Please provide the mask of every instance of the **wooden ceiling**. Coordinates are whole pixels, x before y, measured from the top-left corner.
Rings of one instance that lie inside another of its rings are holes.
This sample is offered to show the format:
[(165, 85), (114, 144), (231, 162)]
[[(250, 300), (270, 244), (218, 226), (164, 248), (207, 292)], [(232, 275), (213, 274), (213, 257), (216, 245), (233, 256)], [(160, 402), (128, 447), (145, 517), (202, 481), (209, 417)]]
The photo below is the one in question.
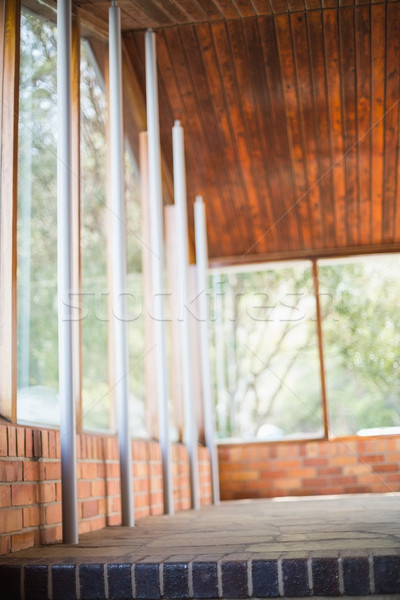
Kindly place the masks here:
[[(381, 3), (342, 1), (340, 6), (333, 0), (310, 0), (120, 0), (126, 46), (144, 94), (144, 27), (157, 28), (161, 138), (164, 156), (172, 172), (171, 129), (175, 119), (180, 119), (185, 129), (187, 177), (190, 231), (193, 242), (193, 202), (195, 194), (202, 194), (207, 206), (209, 253), (214, 262), (234, 262), (321, 255), (362, 251), (400, 249), (400, 154), (399, 150), (400, 46), (400, 5), (398, 1)], [(106, 18), (109, 2), (76, 2)]]

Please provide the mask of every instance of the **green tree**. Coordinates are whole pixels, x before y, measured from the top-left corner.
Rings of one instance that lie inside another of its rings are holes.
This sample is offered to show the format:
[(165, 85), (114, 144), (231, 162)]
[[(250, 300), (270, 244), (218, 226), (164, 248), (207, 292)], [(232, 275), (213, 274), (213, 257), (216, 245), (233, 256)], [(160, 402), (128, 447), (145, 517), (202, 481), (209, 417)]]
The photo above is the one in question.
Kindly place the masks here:
[(326, 361), (327, 383), (332, 432), (340, 435), (353, 433), (362, 428), (397, 426), (400, 420), (400, 315), (398, 309), (398, 302), (400, 295), (400, 259), (398, 255), (361, 258), (354, 261), (322, 266), (319, 271), (320, 289), (327, 292), (326, 296), (329, 300), (324, 310), (323, 330)]

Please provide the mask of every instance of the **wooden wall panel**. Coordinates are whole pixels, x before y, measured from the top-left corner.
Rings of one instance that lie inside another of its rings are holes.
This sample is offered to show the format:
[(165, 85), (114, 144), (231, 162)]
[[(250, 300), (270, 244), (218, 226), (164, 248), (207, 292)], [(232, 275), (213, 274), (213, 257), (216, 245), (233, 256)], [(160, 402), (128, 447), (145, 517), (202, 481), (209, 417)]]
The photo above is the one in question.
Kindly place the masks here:
[[(277, 39), (281, 64), (282, 84), (289, 144), (290, 160), (292, 165), (293, 197), (293, 204), (290, 210), (298, 214), (302, 244), (312, 245), (312, 237), (314, 233), (309, 226), (310, 219), (308, 185), (306, 179), (304, 141), (300, 110), (300, 99), (295, 70), (294, 53), (293, 54), (291, 24), (289, 15), (284, 15), (276, 18)], [(307, 41), (305, 37), (303, 43), (306, 47)]]
[[(253, 111), (253, 126), (256, 131), (250, 131), (256, 143), (258, 138), (259, 149), (257, 155), (260, 162), (257, 166), (257, 187), (258, 191), (262, 190), (264, 200), (262, 204), (264, 228), (263, 236), (270, 251), (276, 251), (279, 246), (279, 239), (283, 235), (287, 236), (286, 229), (282, 235), (282, 225), (278, 221), (281, 212), (276, 209), (274, 199), (272, 195), (273, 183), (279, 176), (274, 156), (271, 151), (269, 139), (272, 129), (272, 124), (270, 114), (270, 98), (265, 77), (260, 76), (265, 67), (263, 56), (259, 51), (261, 41), (258, 22), (254, 20), (248, 20), (244, 25), (247, 48), (248, 66), (248, 72), (251, 79), (251, 87), (253, 96), (248, 100), (249, 104), (248, 110)], [(257, 241), (251, 251), (259, 251)]]
[(359, 244), (364, 245), (370, 244), (372, 240), (371, 235), (371, 108), (370, 104), (371, 96), (371, 60), (370, 33), (371, 27), (369, 7), (360, 7), (355, 13), (356, 35), (357, 104), (357, 135), (358, 167), (357, 165), (359, 188)]
[[(248, 42), (243, 22), (234, 21), (227, 24), (234, 66), (236, 74), (236, 98), (241, 97), (240, 105), (233, 96), (231, 101), (237, 104), (237, 118), (241, 120), (243, 128), (243, 134), (241, 158), (246, 153), (243, 164), (246, 166), (252, 190), (248, 195), (249, 203), (251, 210), (250, 214), (256, 224), (254, 235), (257, 239), (257, 251), (271, 252), (277, 246), (277, 233), (275, 228), (270, 229), (274, 222), (271, 206), (271, 199), (270, 192), (263, 154), (260, 131), (260, 122), (255, 109), (256, 97), (254, 76), (259, 75), (249, 69), (250, 60)], [(264, 200), (261, 207), (259, 201), (260, 190), (262, 190)], [(264, 234), (268, 230), (270, 235)], [(251, 23), (256, 23), (252, 19)]]
[[(309, 247), (315, 244), (319, 245), (319, 240), (322, 236), (319, 210), (312, 211), (313, 206), (318, 207), (320, 203), (320, 191), (318, 181), (318, 174), (315, 168), (317, 164), (316, 159), (316, 134), (312, 106), (312, 87), (309, 54), (310, 50), (307, 38), (307, 29), (306, 16), (302, 14), (291, 15), (290, 22), (292, 37), (294, 64), (294, 73), (298, 94), (298, 116), (301, 132), (301, 140), (304, 147), (304, 188), (299, 190), (297, 199), (302, 216), (302, 230), (303, 244)], [(314, 229), (308, 226), (314, 215), (319, 224)]]
[[(329, 118), (330, 140), (331, 151), (330, 156), (331, 184), (334, 196), (334, 215), (337, 246), (344, 246), (348, 245), (346, 226), (345, 172), (343, 152), (344, 154), (342, 127), (341, 90), (341, 84), (339, 58), (339, 42), (338, 19), (337, 11), (325, 11), (323, 15), (325, 48), (325, 57)], [(327, 178), (326, 184), (330, 185)]]
[(287, 228), (287, 239), (282, 241), (290, 250), (300, 245), (300, 237), (295, 194), (293, 187), (293, 176), (290, 156), (288, 134), (286, 126), (286, 117), (284, 108), (283, 87), (280, 68), (280, 59), (275, 31), (275, 21), (271, 18), (260, 19), (261, 45), (266, 67), (265, 71), (268, 84), (269, 94), (271, 98), (271, 111), (273, 127), (273, 134), (268, 142), (273, 144), (271, 150), (276, 153), (280, 175), (280, 207), (282, 212), (278, 218), (285, 221)]
[[(212, 163), (212, 156), (217, 148), (217, 158), (223, 155), (222, 147), (213, 103), (209, 93), (205, 66), (203, 62), (201, 45), (195, 29), (191, 27), (180, 31), (183, 47), (192, 47), (197, 50), (192, 53), (187, 63), (190, 79), (194, 81), (201, 81), (202, 85), (196, 87), (196, 104), (199, 109), (199, 116), (201, 125), (202, 139), (198, 140), (190, 136), (190, 129), (185, 133), (186, 143), (186, 152), (188, 157), (190, 170), (195, 169), (198, 161), (198, 153), (204, 152), (208, 159), (202, 163), (202, 172), (199, 178), (190, 182), (188, 186), (188, 196), (189, 200), (188, 215), (190, 223), (194, 223), (194, 201), (196, 194), (202, 195), (207, 206), (207, 217), (211, 222), (220, 218), (223, 231), (228, 231), (228, 223), (226, 219), (228, 212), (226, 208), (229, 204), (230, 200), (226, 195), (222, 195), (219, 191), (219, 183), (224, 176), (223, 165), (221, 170), (217, 159)], [(222, 240), (217, 236), (215, 231), (210, 231), (210, 241), (222, 250)], [(196, 147), (196, 157), (193, 151), (192, 143), (197, 141), (200, 145)], [(194, 235), (192, 235), (191, 241), (194, 249)], [(208, 167), (210, 163), (214, 165), (212, 169)]]
[(383, 238), (389, 242), (393, 242), (395, 234), (395, 220), (396, 188), (399, 183), (395, 174), (398, 160), (399, 118), (399, 106), (400, 92), (399, 85), (400, 41), (400, 4), (389, 4), (387, 8), (387, 22), (386, 57), (387, 65), (386, 69), (385, 110), (385, 115), (384, 189), (383, 218)]
[[(161, 133), (163, 149), (168, 165), (172, 168), (170, 131), (174, 119), (179, 118), (185, 127), (190, 233), (193, 243), (193, 222), (192, 199), (198, 193), (203, 195), (207, 203), (209, 234), (209, 251), (211, 259), (236, 262), (269, 259), (371, 251), (394, 250), (400, 242), (400, 211), (398, 207), (400, 172), (399, 132), (400, 62), (400, 3), (341, 3), (315, 0), (299, 1), (272, 0), (268, 3), (226, 0), (218, 4), (222, 17), (218, 19), (211, 0), (201, 8), (208, 13), (206, 23), (169, 27), (158, 32)], [(144, 91), (144, 70), (143, 33), (127, 33), (132, 60)]]
[(385, 39), (386, 7), (378, 4), (374, 9), (371, 20), (371, 98), (372, 130), (371, 183), (372, 233), (372, 243), (379, 243), (382, 239), (383, 195), (384, 151), (384, 126), (385, 90), (385, 50), (386, 46)]
[[(246, 212), (246, 221), (252, 224), (251, 231), (248, 225), (248, 245), (255, 239), (262, 251), (267, 251), (264, 234), (265, 229), (261, 220), (258, 203), (257, 181), (254, 175), (255, 165), (251, 132), (245, 121), (246, 103), (250, 87), (250, 81), (245, 75), (245, 68), (243, 63), (247, 62), (245, 55), (245, 44), (240, 23), (232, 21), (228, 25), (220, 24), (213, 26), (213, 30), (220, 73), (225, 73), (229, 64), (233, 63), (232, 77), (224, 78), (225, 86), (225, 101), (234, 153), (234, 167), (236, 175), (235, 188), (239, 186), (245, 191), (240, 200), (240, 204)], [(226, 28), (230, 27), (230, 33)], [(236, 101), (240, 98), (240, 102)]]
[(355, 113), (356, 89), (355, 60), (354, 17), (354, 8), (345, 8), (339, 12), (339, 31), (341, 86), (341, 98), (343, 121), (343, 143), (346, 197), (346, 219), (348, 244), (355, 247), (358, 242), (358, 191), (357, 168), (357, 142)]
[[(216, 183), (217, 189), (215, 193), (223, 195), (224, 203), (222, 211), (225, 215), (225, 229), (220, 231), (221, 243), (227, 242), (227, 248), (232, 251), (236, 247), (240, 253), (245, 250), (249, 242), (248, 225), (243, 217), (245, 209), (245, 200), (242, 190), (235, 189), (237, 178), (235, 153), (232, 143), (232, 132), (224, 94), (223, 80), (218, 65), (218, 61), (214, 31), (207, 25), (196, 28), (198, 38), (202, 53), (202, 58), (207, 79), (210, 96), (214, 107), (215, 119), (213, 123), (218, 142), (214, 147), (214, 153), (210, 148), (213, 158), (209, 167), (214, 169), (217, 164)], [(233, 237), (232, 242), (228, 241), (232, 231)], [(207, 213), (211, 211), (207, 204)], [(207, 224), (210, 216), (207, 214)]]

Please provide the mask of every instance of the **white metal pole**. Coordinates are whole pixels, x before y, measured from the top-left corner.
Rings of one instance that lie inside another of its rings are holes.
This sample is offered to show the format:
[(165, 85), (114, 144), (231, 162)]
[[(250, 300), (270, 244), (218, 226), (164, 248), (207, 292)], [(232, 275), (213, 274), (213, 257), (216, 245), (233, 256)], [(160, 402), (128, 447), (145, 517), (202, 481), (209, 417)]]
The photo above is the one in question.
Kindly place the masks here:
[[(148, 140), (147, 131), (139, 132), (140, 172), (141, 202), (142, 216), (142, 264), (143, 286), (143, 298), (144, 306), (148, 306), (152, 299), (153, 295), (152, 289), (151, 266), (149, 198), (148, 189), (149, 184), (148, 171)], [(145, 416), (146, 428), (150, 436), (154, 438), (158, 435), (158, 422), (157, 395), (154, 383), (154, 356), (152, 351), (154, 347), (154, 336), (152, 319), (146, 310), (144, 317), (145, 356), (144, 361), (146, 399), (145, 410)]]
[(115, 395), (117, 408), (118, 435), (120, 460), (121, 500), (122, 526), (134, 526), (132, 463), (132, 448), (129, 423), (129, 363), (127, 339), (126, 282), (126, 240), (124, 200), (122, 88), (121, 49), (120, 10), (114, 1), (109, 10), (109, 48), (110, 148), (111, 216), (112, 296), (114, 335), (114, 351)]
[(196, 252), (197, 280), (197, 287), (199, 307), (199, 320), (201, 355), (201, 365), (203, 384), (204, 419), (205, 427), (205, 434), (206, 444), (209, 450), (211, 465), (213, 500), (214, 504), (218, 504), (220, 499), (219, 488), (218, 465), (218, 459), (215, 441), (215, 423), (209, 350), (209, 324), (207, 290), (207, 278), (208, 258), (205, 208), (203, 200), (201, 196), (197, 196), (195, 203), (195, 230)]
[(169, 338), (169, 390), (171, 401), (171, 406), (170, 406), (172, 426), (175, 429), (174, 434), (174, 438), (179, 441), (183, 441), (184, 427), (183, 387), (182, 383), (181, 356), (182, 351), (177, 310), (177, 300), (178, 280), (177, 257), (176, 207), (173, 203), (164, 206), (165, 252), (168, 296), (166, 308), (170, 322), (168, 330)]
[(57, 223), (58, 245), (58, 318), (59, 340), (59, 379), (61, 458), (63, 542), (73, 544), (78, 542), (77, 481), (76, 476), (76, 427), (73, 371), (73, 324), (70, 297), (72, 290), (72, 171), (72, 134), (71, 130), (72, 112), (71, 71), (71, 35), (72, 25), (71, 0), (59, 0), (57, 8), (57, 31), (58, 35), (57, 62), (58, 123), (57, 172)]
[(217, 413), (220, 429), (226, 436), (227, 434), (228, 409), (225, 368), (225, 350), (223, 325), (222, 321), (223, 303), (220, 281), (220, 275), (213, 275), (213, 284), (215, 308), (215, 341), (216, 363), (217, 397)]
[(168, 405), (168, 390), (164, 300), (164, 259), (163, 220), (163, 208), (161, 174), (161, 162), (158, 99), (157, 72), (155, 35), (153, 31), (148, 30), (145, 37), (146, 57), (146, 93), (149, 163), (149, 200), (151, 233), (153, 306), (152, 314), (154, 322), (154, 331), (156, 347), (156, 379), (159, 415), (159, 438), (161, 449), (163, 465), (164, 513), (170, 514), (174, 513), (173, 492), (172, 465), (172, 452), (170, 440)]
[(191, 508), (199, 509), (200, 505), (198, 463), (198, 433), (194, 403), (193, 378), (192, 370), (193, 366), (191, 346), (190, 324), (189, 320), (190, 314), (187, 309), (189, 300), (188, 285), (188, 269), (189, 263), (188, 244), (187, 209), (185, 163), (183, 129), (179, 121), (175, 121), (173, 129), (173, 157), (174, 189), (177, 244), (176, 258), (177, 262), (177, 313), (181, 345), (181, 353), (180, 357), (184, 408), (184, 439), (189, 453), (191, 492)]

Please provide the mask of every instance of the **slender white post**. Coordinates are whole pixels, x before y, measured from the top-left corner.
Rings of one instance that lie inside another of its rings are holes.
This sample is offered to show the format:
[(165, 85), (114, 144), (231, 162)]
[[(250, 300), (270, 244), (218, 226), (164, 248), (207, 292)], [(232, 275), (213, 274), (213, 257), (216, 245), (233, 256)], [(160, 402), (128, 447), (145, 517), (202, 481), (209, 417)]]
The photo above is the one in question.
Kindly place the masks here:
[(192, 372), (193, 366), (191, 347), (190, 324), (189, 320), (190, 314), (187, 309), (189, 301), (188, 284), (188, 269), (189, 263), (188, 250), (187, 205), (184, 145), (183, 129), (179, 121), (175, 121), (173, 129), (173, 155), (174, 189), (177, 244), (177, 254), (176, 252), (178, 282), (177, 297), (177, 309), (178, 322), (181, 344), (181, 369), (185, 420), (184, 431), (184, 440), (188, 450), (190, 467), (191, 497), (191, 508), (199, 509), (200, 505), (198, 464), (198, 435), (194, 405), (193, 376)]
[[(148, 173), (148, 142), (147, 131), (139, 132), (140, 164), (140, 176), (141, 198), (142, 220), (142, 263), (143, 285), (143, 298), (144, 306), (148, 306), (152, 300), (153, 294), (152, 289), (151, 266), (149, 198), (148, 191), (149, 182)], [(144, 319), (145, 348), (145, 356), (144, 360), (146, 400), (145, 413), (146, 427), (150, 436), (155, 438), (158, 433), (158, 421), (157, 396), (154, 384), (154, 355), (152, 350), (154, 349), (154, 340), (153, 323), (148, 312), (145, 310)]]
[(195, 203), (195, 229), (196, 251), (197, 279), (197, 287), (199, 307), (199, 320), (201, 355), (201, 365), (203, 384), (204, 419), (205, 427), (205, 434), (206, 444), (209, 450), (211, 465), (213, 500), (214, 504), (218, 504), (220, 499), (219, 490), (218, 463), (217, 451), (215, 441), (215, 422), (212, 387), (211, 372), (209, 354), (209, 325), (207, 293), (207, 276), (208, 258), (205, 207), (201, 196), (197, 196)]
[(178, 276), (177, 257), (176, 207), (173, 203), (164, 206), (165, 255), (167, 278), (168, 299), (167, 300), (167, 311), (170, 321), (168, 333), (169, 335), (169, 356), (170, 366), (168, 374), (169, 378), (169, 389), (171, 401), (170, 411), (172, 419), (171, 434), (171, 438), (180, 442), (183, 441), (184, 429), (184, 415), (182, 375), (181, 362), (181, 356), (182, 350), (179, 327), (177, 305)]
[(110, 104), (110, 150), (111, 230), (112, 274), (112, 295), (114, 335), (114, 351), (115, 395), (117, 408), (118, 435), (120, 460), (121, 500), (122, 526), (134, 526), (132, 467), (132, 448), (129, 423), (129, 376), (129, 362), (127, 341), (126, 280), (126, 239), (125, 226), (126, 220), (124, 206), (123, 149), (122, 81), (121, 53), (120, 10), (114, 1), (109, 10), (109, 76), (110, 88), (109, 92)]
[(223, 326), (222, 320), (223, 304), (223, 299), (219, 283), (220, 275), (213, 274), (213, 285), (215, 304), (215, 325), (214, 329), (215, 333), (216, 370), (217, 392), (217, 415), (220, 431), (227, 435), (228, 408), (226, 384), (225, 371), (225, 350)]
[(59, 340), (59, 375), (61, 462), (63, 543), (74, 544), (78, 542), (77, 481), (76, 476), (76, 427), (73, 370), (73, 323), (70, 296), (72, 289), (72, 168), (72, 134), (71, 130), (72, 112), (71, 71), (71, 33), (72, 27), (71, 0), (59, 0), (57, 8), (58, 55), (57, 62), (58, 121), (57, 200), (58, 264), (58, 318)]
[(172, 452), (170, 440), (168, 405), (167, 359), (165, 338), (164, 265), (163, 214), (159, 121), (158, 100), (157, 71), (155, 37), (154, 31), (148, 30), (145, 37), (146, 57), (146, 98), (148, 131), (149, 171), (149, 199), (151, 234), (152, 264), (152, 284), (154, 299), (152, 310), (156, 348), (155, 373), (158, 399), (159, 421), (159, 435), (163, 464), (164, 512), (172, 515), (174, 511), (173, 496), (172, 461)]

